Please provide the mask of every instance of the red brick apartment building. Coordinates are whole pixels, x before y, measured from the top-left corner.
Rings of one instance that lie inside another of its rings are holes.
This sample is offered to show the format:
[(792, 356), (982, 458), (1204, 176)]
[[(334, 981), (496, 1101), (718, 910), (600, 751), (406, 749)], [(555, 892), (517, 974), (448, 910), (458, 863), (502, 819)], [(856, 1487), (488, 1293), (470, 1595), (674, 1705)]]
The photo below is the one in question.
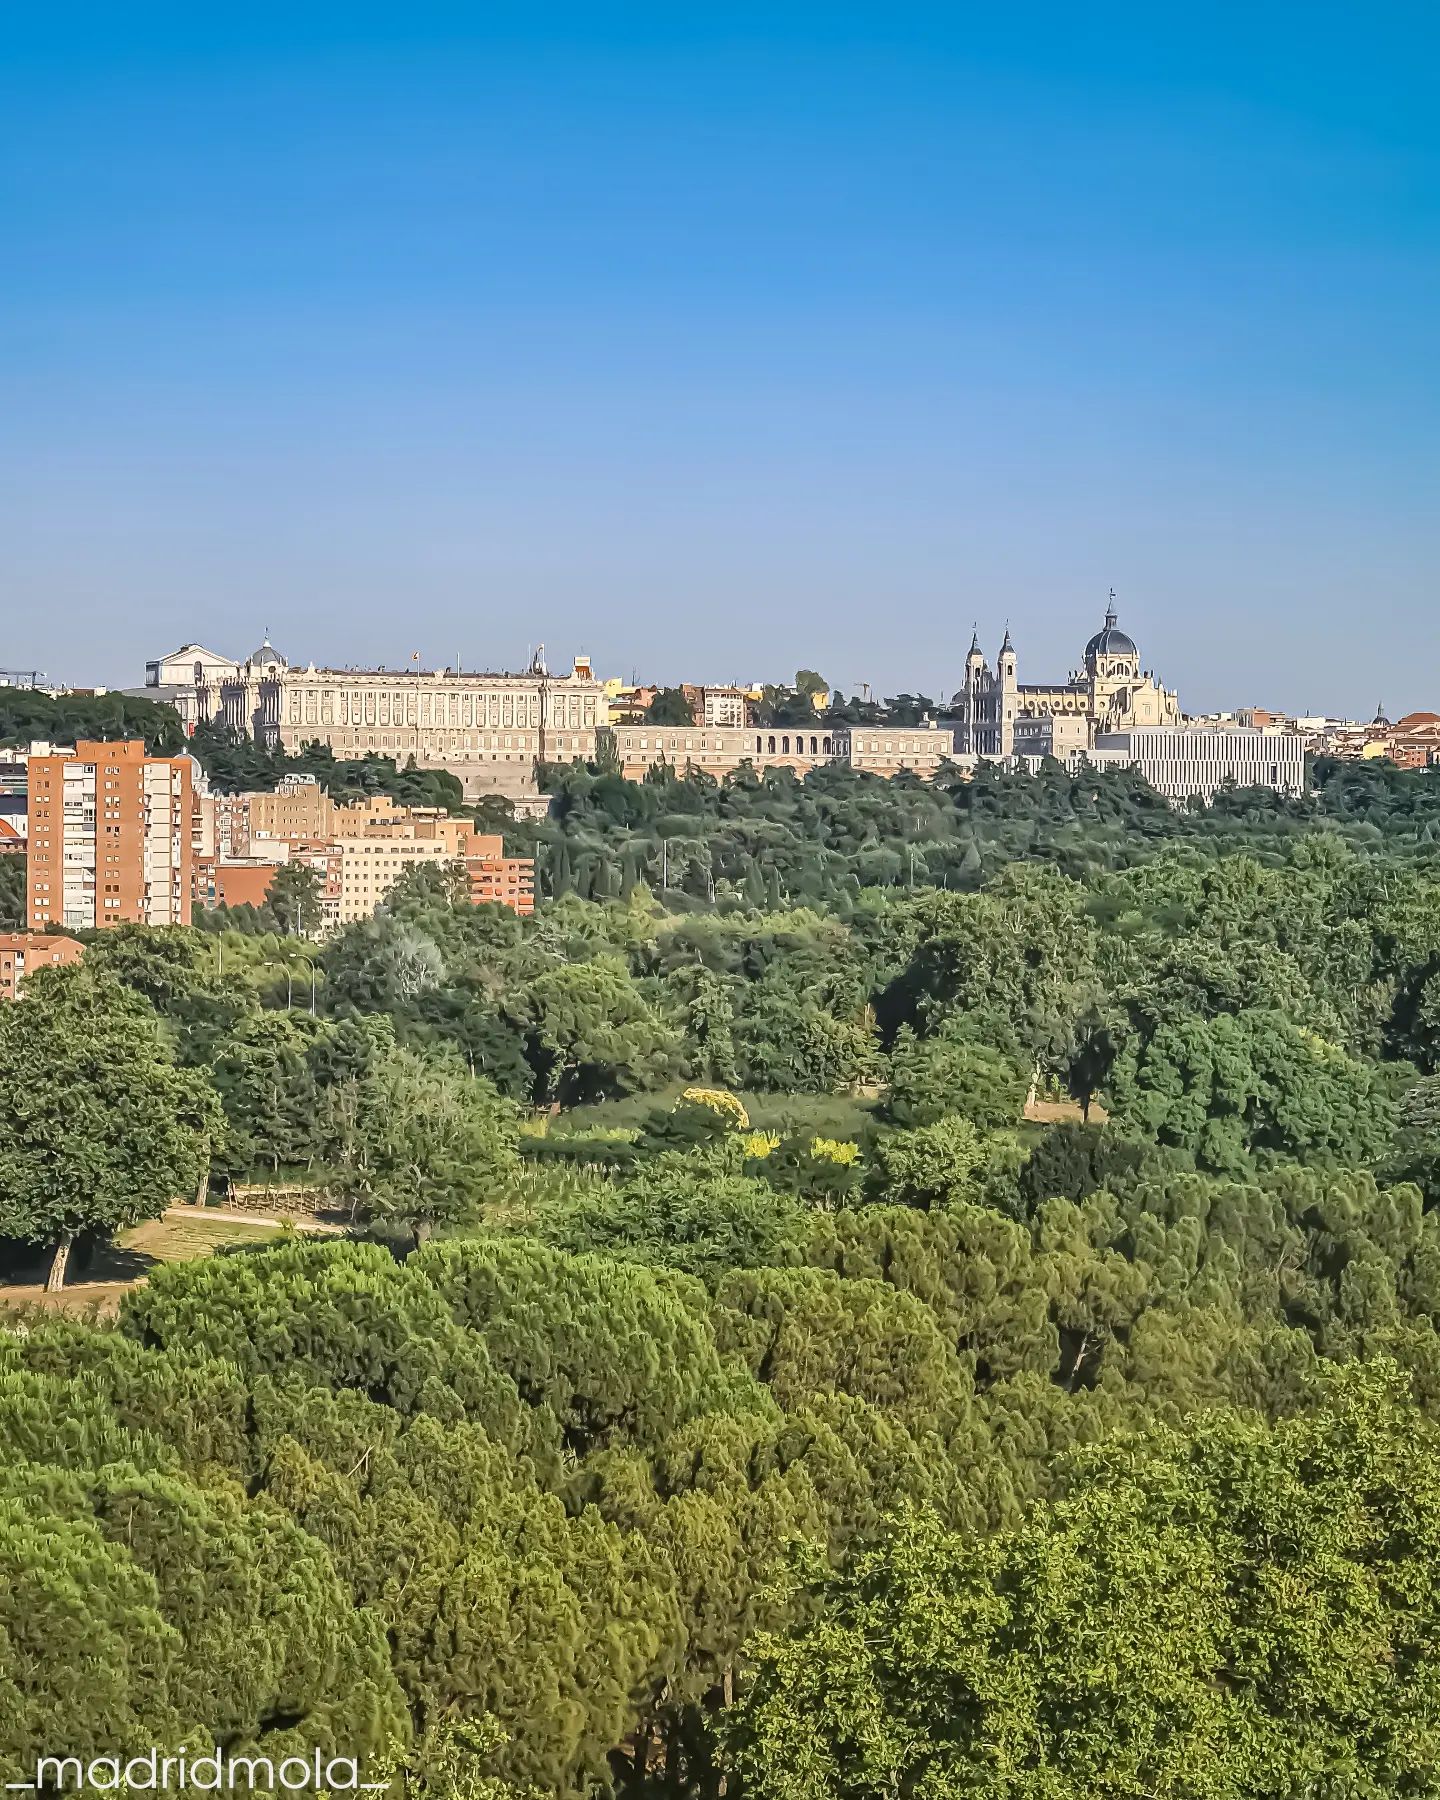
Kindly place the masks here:
[(28, 763), (29, 849), (27, 894), (28, 922), (33, 930), (53, 923), (69, 929), (105, 928), (127, 922), (164, 925), (189, 923), (192, 891), (192, 766), (189, 758), (150, 758), (141, 741), (79, 742), (74, 751), (32, 756)]
[(530, 915), (534, 910), (534, 858), (505, 858), (502, 836), (474, 833), (461, 845), (469, 882), (469, 893), (472, 903), (496, 902), (506, 905), (519, 914)]
[(0, 1002), (17, 998), (27, 977), (40, 967), (65, 966), (78, 962), (83, 954), (84, 946), (71, 938), (43, 933), (23, 931), (0, 933)]

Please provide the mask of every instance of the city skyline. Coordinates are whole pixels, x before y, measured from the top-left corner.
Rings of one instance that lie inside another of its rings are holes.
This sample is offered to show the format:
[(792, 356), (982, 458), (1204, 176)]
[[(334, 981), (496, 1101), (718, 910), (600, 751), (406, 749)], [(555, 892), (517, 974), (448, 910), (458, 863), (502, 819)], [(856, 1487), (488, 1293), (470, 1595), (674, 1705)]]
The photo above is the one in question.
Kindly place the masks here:
[[(975, 633), (988, 661), (1008, 636), (1026, 653), (1027, 674), (1058, 680), (1074, 671), (1080, 661), (1078, 632), (1091, 626), (1079, 620), (1066, 640), (1053, 645), (1054, 656), (1029, 650), (1024, 620), (1007, 617), (998, 624), (973, 619), (947, 654), (955, 666), (955, 679), (880, 683), (858, 674), (848, 680), (834, 673), (824, 656), (790, 666), (728, 669), (668, 666), (663, 651), (625, 670), (588, 645), (551, 645), (541, 638), (497, 655), (465, 654), (463, 645), (434, 657), (413, 649), (407, 655), (398, 653), (399, 638), (377, 658), (368, 660), (348, 653), (345, 644), (317, 649), (284, 641), (275, 646), (292, 667), (398, 673), (441, 670), (476, 675), (519, 675), (529, 668), (534, 657), (543, 654), (551, 674), (568, 669), (576, 657), (594, 664), (597, 680), (656, 686), (786, 684), (800, 667), (818, 667), (833, 692), (880, 701), (889, 696), (924, 694), (943, 707), (965, 687), (965, 657)], [(1190, 684), (1183, 670), (1173, 676), (1150, 655), (1143, 627), (1135, 626), (1142, 668), (1181, 690), (1186, 716), (1260, 707), (1300, 717), (1372, 718), (1379, 708), (1392, 718), (1433, 709), (1425, 696), (1415, 705), (1392, 703), (1388, 692), (1400, 693), (1405, 683), (1395, 684), (1370, 701), (1357, 691), (1352, 704), (1335, 707), (1310, 706), (1273, 693), (1227, 692), (1203, 702), (1189, 700)], [(15, 658), (5, 667), (73, 687), (137, 688), (145, 663), (193, 645), (240, 663), (252, 652), (236, 648), (221, 633), (268, 642), (285, 635), (263, 626), (253, 629), (222, 619), (217, 632), (190, 631), (163, 648), (149, 643), (120, 671), (86, 681), (58, 663), (28, 665)], [(1092, 623), (1098, 625), (1106, 607), (1121, 607), (1120, 599), (1112, 588)], [(1439, 675), (1428, 695), (1440, 703)], [(1133, 624), (1133, 615), (1125, 610), (1123, 623)]]
[(8, 627), (0, 662), (111, 686), (186, 636), (246, 642), (256, 625), (353, 661), (510, 661), (541, 637), (624, 675), (777, 677), (801, 665), (884, 693), (955, 680), (975, 617), (994, 640), (1009, 617), (1032, 665), (1057, 675), (1112, 585), (1151, 666), (1197, 710), (1256, 703), (1330, 713), (1428, 707), (1440, 692), (1434, 577), (1440, 561), (1440, 376), (1431, 345), (1440, 278), (1439, 22), (1422, 8), (1389, 3), (1365, 15), (1224, 6), (1180, 19), (1145, 9), (852, 7), (492, 9), (320, 5), (293, 13), (75, 8), (16, 21), (0, 76), (0, 205), (6, 224), (0, 570)]

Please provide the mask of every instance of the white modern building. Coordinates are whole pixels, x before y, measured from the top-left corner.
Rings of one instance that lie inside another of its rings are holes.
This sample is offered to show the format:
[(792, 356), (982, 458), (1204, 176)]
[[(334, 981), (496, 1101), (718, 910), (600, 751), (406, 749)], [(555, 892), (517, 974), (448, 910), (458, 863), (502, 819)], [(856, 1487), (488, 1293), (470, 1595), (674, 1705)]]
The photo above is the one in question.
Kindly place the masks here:
[(1209, 802), (1222, 787), (1263, 787), (1294, 798), (1306, 792), (1305, 738), (1298, 733), (1277, 733), (1251, 728), (1195, 729), (1177, 725), (1097, 734), (1090, 760), (1099, 765), (1132, 766), (1161, 794), (1177, 803), (1196, 797)]
[(1035, 728), (1017, 737), (1016, 764), (1035, 772), (1046, 758), (1060, 762), (1072, 776), (1083, 768), (1134, 768), (1162, 795), (1178, 804), (1196, 797), (1209, 802), (1222, 787), (1261, 787), (1294, 797), (1306, 792), (1305, 758), (1308, 740), (1301, 733), (1237, 727), (1156, 727), (1097, 734), (1088, 748), (1068, 730), (1068, 722), (1056, 720), (1054, 733), (1035, 722)]

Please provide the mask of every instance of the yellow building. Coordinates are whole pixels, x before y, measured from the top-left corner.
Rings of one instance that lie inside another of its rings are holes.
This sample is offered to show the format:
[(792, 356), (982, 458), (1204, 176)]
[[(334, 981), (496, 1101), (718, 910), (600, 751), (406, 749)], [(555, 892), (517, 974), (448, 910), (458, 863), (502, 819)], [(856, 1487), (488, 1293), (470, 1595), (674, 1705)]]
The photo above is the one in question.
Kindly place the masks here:
[(417, 865), (462, 865), (474, 901), (497, 900), (525, 914), (533, 909), (533, 859), (505, 857), (502, 837), (478, 833), (471, 820), (431, 808), (408, 808), (383, 794), (342, 805), (326, 795), (312, 776), (286, 777), (275, 792), (227, 797), (222, 856), (216, 871), (216, 893), (227, 868), (239, 861), (279, 862), (308, 861), (326, 878), (322, 903), (326, 925), (343, 924), (370, 916), (408, 869)]
[(370, 917), (402, 876), (417, 864), (444, 865), (456, 861), (455, 855), (443, 839), (388, 836), (357, 836), (340, 839), (341, 890), (336, 922), (343, 924)]

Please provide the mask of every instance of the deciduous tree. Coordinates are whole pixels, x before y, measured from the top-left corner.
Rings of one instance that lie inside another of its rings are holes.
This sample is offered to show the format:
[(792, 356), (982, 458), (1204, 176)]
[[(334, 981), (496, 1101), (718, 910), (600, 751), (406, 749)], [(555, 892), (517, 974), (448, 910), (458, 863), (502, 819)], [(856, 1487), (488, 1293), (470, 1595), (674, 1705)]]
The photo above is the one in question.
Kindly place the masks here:
[(0, 1230), (23, 1241), (55, 1247), (48, 1283), (51, 1290), (62, 1287), (70, 1248), (82, 1230), (106, 1234), (160, 1213), (169, 1203), (194, 1196), (222, 1125), (213, 1090), (203, 1075), (177, 1067), (151, 1009), (114, 982), (76, 968), (37, 971), (22, 1002), (0, 1008), (0, 1091), (6, 1095), (6, 1126), (0, 1134)]

